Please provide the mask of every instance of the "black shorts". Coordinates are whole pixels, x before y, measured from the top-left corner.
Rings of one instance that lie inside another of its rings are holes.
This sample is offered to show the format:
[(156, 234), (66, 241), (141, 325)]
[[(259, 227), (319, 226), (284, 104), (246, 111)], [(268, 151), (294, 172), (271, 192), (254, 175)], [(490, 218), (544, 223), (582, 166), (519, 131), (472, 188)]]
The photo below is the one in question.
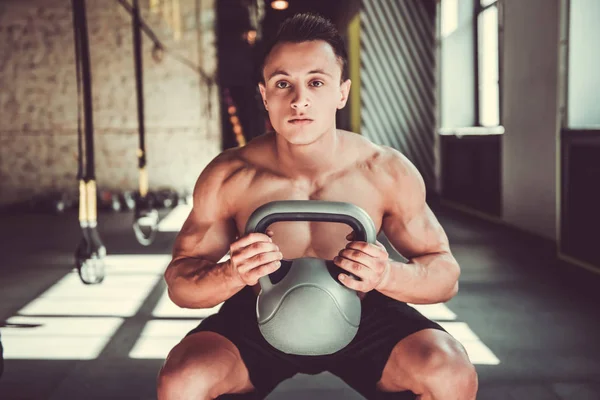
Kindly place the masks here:
[(263, 337), (258, 327), (256, 313), (256, 296), (250, 287), (246, 287), (224, 303), (219, 312), (203, 320), (198, 327), (188, 333), (188, 336), (197, 332), (206, 331), (215, 332), (229, 339), (239, 350), (242, 358), (249, 372), (250, 379), (261, 398), (267, 395), (281, 382), (293, 376), (297, 373), (314, 374), (328, 371), (339, 377), (350, 386), (367, 398), (374, 398), (376, 383), (380, 380), (385, 365), (393, 348), (399, 341), (413, 333), (426, 329), (444, 330), (440, 325), (426, 318), (416, 310), (405, 303), (397, 301), (375, 291), (370, 292), (362, 301), (361, 323), (357, 334), (351, 343), (343, 349), (331, 355), (319, 356), (302, 356), (285, 354), (271, 346)]

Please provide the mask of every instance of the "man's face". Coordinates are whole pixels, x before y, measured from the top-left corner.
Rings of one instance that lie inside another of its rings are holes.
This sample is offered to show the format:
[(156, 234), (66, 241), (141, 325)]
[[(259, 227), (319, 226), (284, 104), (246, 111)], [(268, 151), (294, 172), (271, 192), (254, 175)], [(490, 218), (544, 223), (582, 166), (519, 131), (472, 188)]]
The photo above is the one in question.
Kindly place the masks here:
[(326, 41), (312, 41), (299, 43), (281, 43), (275, 46), (266, 60), (263, 71), (265, 83), (258, 85), (272, 125), (276, 132), (285, 137), (290, 143), (299, 144), (311, 143), (328, 130), (335, 128), (335, 115), (337, 110), (345, 107), (350, 87), (350, 80), (341, 83), (341, 64), (337, 59), (332, 47)]

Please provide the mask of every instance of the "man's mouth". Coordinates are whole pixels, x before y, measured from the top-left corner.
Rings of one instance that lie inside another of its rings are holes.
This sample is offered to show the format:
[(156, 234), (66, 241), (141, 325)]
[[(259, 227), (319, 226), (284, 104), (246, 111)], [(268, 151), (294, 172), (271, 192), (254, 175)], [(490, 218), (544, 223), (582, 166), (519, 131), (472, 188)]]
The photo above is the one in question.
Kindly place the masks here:
[(289, 120), (289, 123), (296, 125), (302, 125), (311, 123), (313, 121), (312, 119), (304, 118), (294, 118)]

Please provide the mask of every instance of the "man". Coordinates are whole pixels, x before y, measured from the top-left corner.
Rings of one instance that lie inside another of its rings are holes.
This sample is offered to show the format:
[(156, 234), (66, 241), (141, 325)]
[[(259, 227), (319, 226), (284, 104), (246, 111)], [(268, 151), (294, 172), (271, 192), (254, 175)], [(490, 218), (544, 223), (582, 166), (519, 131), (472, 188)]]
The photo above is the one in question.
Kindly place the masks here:
[[(475, 399), (478, 378), (462, 346), (437, 324), (428, 320), (405, 303), (435, 303), (447, 301), (457, 293), (460, 268), (450, 252), (446, 235), (425, 202), (425, 187), (417, 170), (399, 151), (372, 143), (360, 135), (336, 129), (335, 113), (346, 105), (351, 83), (347, 78), (347, 59), (342, 40), (329, 20), (310, 14), (299, 14), (284, 22), (265, 58), (259, 88), (274, 131), (254, 139), (243, 148), (227, 150), (215, 158), (200, 175), (195, 188), (193, 208), (174, 244), (173, 259), (164, 274), (172, 302), (183, 308), (209, 308), (225, 302), (219, 313), (206, 319), (172, 350), (158, 376), (158, 399), (214, 399), (224, 394), (247, 393), (261, 399), (279, 383), (299, 372), (313, 374), (329, 370), (368, 398), (396, 398), (392, 393), (411, 391), (423, 400)], [(338, 266), (362, 279), (356, 280), (340, 274), (341, 283), (359, 292), (362, 300), (362, 320), (357, 336), (346, 348), (329, 356), (298, 356), (283, 354), (269, 345), (258, 331), (255, 310), (258, 278), (279, 269), (281, 260), (309, 256), (333, 260)], [(393, 245), (411, 261), (406, 264), (390, 260), (383, 246), (353, 240), (351, 231), (346, 225), (317, 222), (277, 222), (264, 234), (243, 235), (247, 219), (260, 206), (271, 201), (292, 199), (342, 201), (353, 203), (369, 213), (379, 233), (382, 229)], [(229, 250), (231, 258), (219, 263)]]

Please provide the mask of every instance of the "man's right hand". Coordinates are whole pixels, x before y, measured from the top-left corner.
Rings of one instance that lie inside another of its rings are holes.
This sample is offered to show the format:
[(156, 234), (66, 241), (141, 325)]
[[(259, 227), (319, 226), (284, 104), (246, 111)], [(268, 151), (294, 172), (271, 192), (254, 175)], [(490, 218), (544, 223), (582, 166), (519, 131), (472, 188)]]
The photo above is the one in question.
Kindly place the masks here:
[(232, 269), (235, 276), (239, 277), (244, 284), (252, 286), (256, 285), (259, 279), (279, 269), (281, 265), (280, 261), (283, 257), (278, 246), (272, 242), (271, 236), (274, 234), (271, 230), (267, 230), (266, 234), (260, 233), (251, 233), (241, 237), (230, 245), (230, 254), (229, 265)]

